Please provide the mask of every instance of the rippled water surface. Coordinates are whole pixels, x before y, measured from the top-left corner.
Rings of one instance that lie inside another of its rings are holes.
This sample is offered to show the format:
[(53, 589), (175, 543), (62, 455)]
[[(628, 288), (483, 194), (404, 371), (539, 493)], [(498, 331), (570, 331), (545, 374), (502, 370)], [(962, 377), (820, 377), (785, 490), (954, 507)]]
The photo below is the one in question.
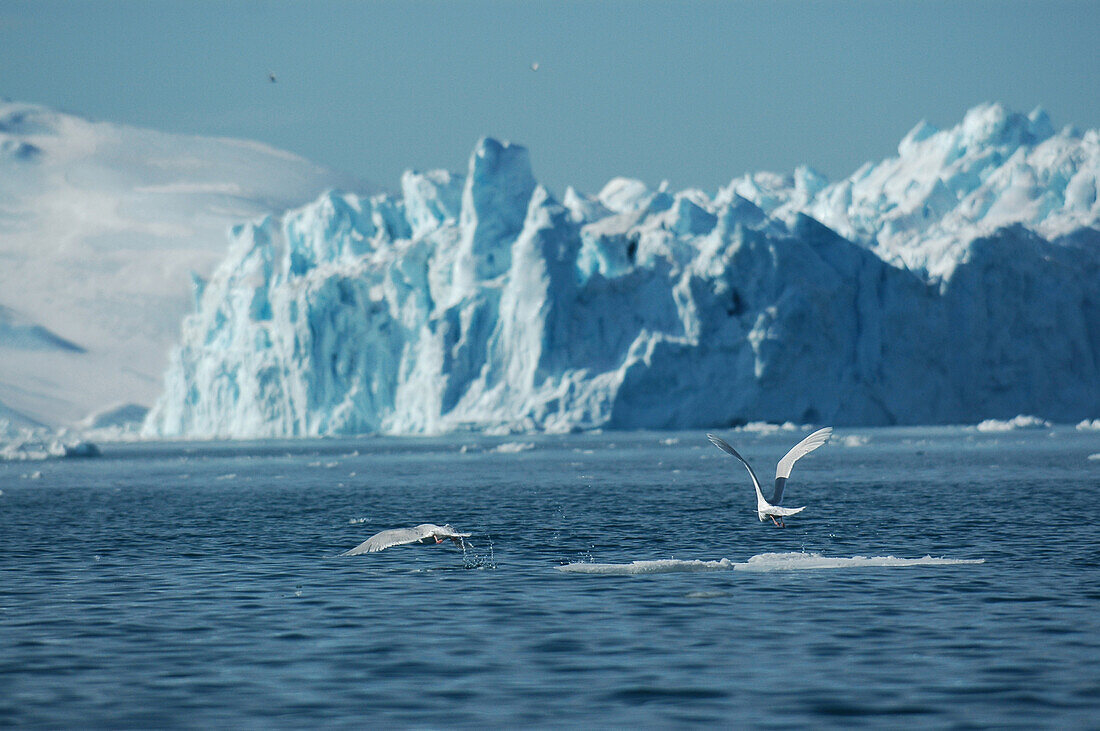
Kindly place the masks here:
[[(154, 444), (106, 446), (102, 459), (0, 465), (0, 726), (65, 727), (557, 726), (727, 724), (761, 726), (1100, 726), (1100, 459), (1100, 433), (1061, 428), (991, 434), (961, 428), (839, 431), (831, 443), (797, 463), (787, 491), (787, 505), (808, 505), (783, 531), (758, 521), (747, 472), (698, 433), (330, 440), (249, 444)], [(358, 557), (336, 557), (380, 529), (448, 522), (475, 535), (466, 555), (452, 545), (404, 546)], [(725, 433), (764, 477), (803, 432)]]

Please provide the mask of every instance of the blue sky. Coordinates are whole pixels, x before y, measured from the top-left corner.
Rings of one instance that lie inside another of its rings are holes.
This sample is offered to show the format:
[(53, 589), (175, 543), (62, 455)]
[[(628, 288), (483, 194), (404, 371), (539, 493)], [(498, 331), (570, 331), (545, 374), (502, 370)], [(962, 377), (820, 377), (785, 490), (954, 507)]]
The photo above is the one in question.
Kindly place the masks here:
[(501, 2), (487, 0), (386, 2), (233, 2), (217, 1), (69, 2), (0, 0), (0, 95), (98, 118), (177, 132), (258, 139), (391, 188), (405, 168), (462, 168), (478, 136), (491, 135), (529, 146), (536, 176), (560, 195), (568, 183), (592, 194), (616, 174), (711, 191), (743, 172), (764, 169), (784, 171), (806, 162), (833, 178), (848, 175), (864, 161), (892, 155), (900, 138), (921, 119), (949, 127), (978, 102), (999, 101), (1022, 112), (1044, 105), (1057, 126), (1100, 127), (1099, 2), (995, 0), (898, 2), (866, 1)]

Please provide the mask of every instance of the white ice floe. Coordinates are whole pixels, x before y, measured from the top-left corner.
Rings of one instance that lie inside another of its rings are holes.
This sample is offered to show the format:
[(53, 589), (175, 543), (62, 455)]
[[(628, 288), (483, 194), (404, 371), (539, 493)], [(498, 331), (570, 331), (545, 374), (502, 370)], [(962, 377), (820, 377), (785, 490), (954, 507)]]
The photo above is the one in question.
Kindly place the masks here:
[(892, 556), (877, 556), (829, 557), (814, 553), (766, 553), (754, 556), (745, 562), (733, 562), (725, 558), (711, 561), (666, 559), (636, 561), (625, 564), (572, 563), (557, 567), (561, 571), (569, 573), (612, 575), (627, 575), (684, 572), (725, 571), (730, 570), (756, 572), (859, 568), (883, 568), (963, 565), (984, 563), (984, 559), (957, 559), (926, 556), (922, 558), (900, 558)]
[(1025, 429), (1043, 429), (1052, 427), (1051, 422), (1045, 420), (1035, 416), (1027, 415), (1018, 415), (1012, 419), (1006, 420), (988, 419), (977, 424), (976, 429), (981, 432), (1004, 432)]
[(496, 453), (510, 454), (533, 450), (536, 444), (529, 442), (507, 442), (498, 445), (489, 451)]
[(758, 421), (754, 422), (750, 422), (735, 428), (736, 431), (740, 431), (752, 433), (769, 434), (781, 431), (792, 431), (804, 428), (789, 421), (781, 424), (776, 424), (763, 421)]
[(737, 565), (724, 558), (716, 561), (663, 559), (635, 561), (628, 564), (571, 563), (557, 567), (560, 571), (571, 573), (625, 575), (636, 574), (714, 571), (733, 570)]

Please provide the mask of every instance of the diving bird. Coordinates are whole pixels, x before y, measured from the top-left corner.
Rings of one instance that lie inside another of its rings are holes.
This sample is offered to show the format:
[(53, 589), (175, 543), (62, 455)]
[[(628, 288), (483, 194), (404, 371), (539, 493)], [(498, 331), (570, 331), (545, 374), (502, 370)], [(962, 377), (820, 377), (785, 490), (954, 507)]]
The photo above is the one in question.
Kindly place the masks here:
[(735, 457), (745, 465), (753, 482), (757, 498), (757, 511), (759, 520), (764, 521), (768, 516), (777, 527), (785, 527), (784, 518), (802, 511), (806, 507), (784, 508), (780, 506), (783, 496), (785, 486), (794, 464), (798, 459), (821, 446), (828, 440), (832, 432), (832, 427), (826, 427), (812, 433), (797, 444), (779, 461), (776, 469), (775, 488), (770, 500), (764, 498), (758, 478), (750, 465), (732, 446), (718, 436), (708, 433), (707, 437), (715, 446)]
[(345, 556), (352, 556), (379, 551), (394, 546), (413, 543), (428, 544), (439, 544), (448, 538), (464, 549), (471, 546), (464, 539), (472, 534), (458, 532), (450, 525), (439, 526), (434, 524), (421, 524), (411, 528), (402, 528), (385, 530), (373, 536), (354, 548), (340, 555)]

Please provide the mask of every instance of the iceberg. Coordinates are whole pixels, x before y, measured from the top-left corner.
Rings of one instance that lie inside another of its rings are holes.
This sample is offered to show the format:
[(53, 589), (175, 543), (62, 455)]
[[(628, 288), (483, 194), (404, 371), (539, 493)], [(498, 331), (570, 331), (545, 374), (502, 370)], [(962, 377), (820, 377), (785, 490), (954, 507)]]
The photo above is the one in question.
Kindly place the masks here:
[(1100, 413), (1100, 203), (1100, 132), (1054, 131), (1045, 113), (1019, 114), (985, 104), (946, 132), (920, 124), (899, 145), (899, 155), (832, 184), (807, 167), (787, 176), (761, 173), (738, 179), (712, 196), (617, 177), (593, 197), (569, 188), (561, 201), (535, 180), (526, 148), (486, 138), (476, 144), (466, 172), (405, 173), (399, 195), (360, 196), (331, 190), (311, 204), (234, 227), (228, 255), (202, 285), (166, 374), (164, 390), (144, 421), (143, 434), (154, 437), (245, 438), (370, 433), (427, 435), (471, 429), (503, 434), (598, 429), (678, 429), (772, 423), (859, 425), (970, 423), (1025, 414), (1071, 423)]

